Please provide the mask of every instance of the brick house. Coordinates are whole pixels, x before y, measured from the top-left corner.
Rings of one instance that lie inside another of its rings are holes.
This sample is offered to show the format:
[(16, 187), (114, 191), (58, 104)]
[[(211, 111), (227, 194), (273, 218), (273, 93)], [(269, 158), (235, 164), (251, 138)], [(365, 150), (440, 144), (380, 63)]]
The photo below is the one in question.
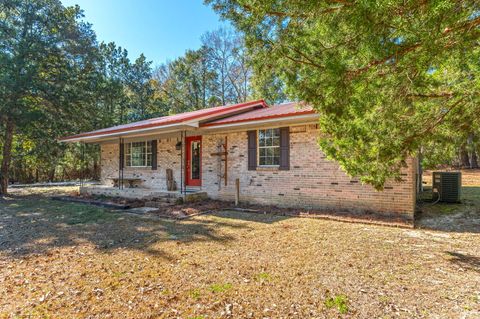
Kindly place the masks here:
[(369, 185), (362, 185), (357, 178), (351, 178), (333, 161), (327, 159), (317, 145), (319, 134), (317, 125), (318, 115), (310, 107), (297, 103), (288, 103), (269, 107), (263, 100), (233, 105), (216, 107), (117, 126), (63, 138), (64, 142), (98, 143), (101, 147), (101, 185), (82, 187), (80, 192), (85, 193), (139, 198), (160, 196), (165, 193), (174, 193), (183, 196), (200, 193), (214, 199), (233, 201), (236, 195), (238, 178), (240, 201), (277, 206), (316, 209), (386, 213), (412, 220), (415, 206), (415, 190), (416, 160), (410, 159), (402, 174), (403, 182), (389, 182), (383, 191), (377, 191)]

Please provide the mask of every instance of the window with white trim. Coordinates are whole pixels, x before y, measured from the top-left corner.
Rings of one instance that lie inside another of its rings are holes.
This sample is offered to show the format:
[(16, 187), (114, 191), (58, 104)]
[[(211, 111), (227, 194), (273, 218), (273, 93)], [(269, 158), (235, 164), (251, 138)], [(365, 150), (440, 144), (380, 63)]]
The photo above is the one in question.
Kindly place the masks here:
[(262, 129), (258, 130), (258, 166), (278, 166), (280, 163), (280, 131), (279, 127), (274, 129)]
[(125, 166), (130, 167), (148, 167), (152, 165), (152, 147), (150, 141), (143, 141), (137, 142), (125, 143)]

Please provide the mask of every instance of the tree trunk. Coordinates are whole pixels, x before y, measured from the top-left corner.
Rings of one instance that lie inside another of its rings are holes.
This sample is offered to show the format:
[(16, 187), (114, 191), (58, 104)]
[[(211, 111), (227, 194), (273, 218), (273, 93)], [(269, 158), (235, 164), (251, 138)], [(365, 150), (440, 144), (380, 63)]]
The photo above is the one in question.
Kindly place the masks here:
[(51, 168), (48, 172), (48, 176), (49, 182), (54, 182), (55, 180), (55, 167)]
[(6, 120), (5, 132), (3, 150), (2, 154), (3, 154), (2, 162), (0, 172), (0, 194), (7, 194), (8, 189), (9, 173), (9, 169), (11, 157), (12, 142), (14, 133), (14, 123), (11, 118), (7, 117)]
[(478, 163), (477, 153), (474, 151), (476, 150), (473, 150), (471, 156), (470, 160), (471, 168), (475, 169), (478, 168), (479, 168)]
[(463, 144), (460, 149), (460, 164), (462, 168), (470, 168), (470, 161), (468, 153), (466, 146), (466, 144)]
[(421, 147), (420, 150), (418, 154), (417, 173), (417, 193), (422, 193), (423, 191), (423, 168), (422, 164), (423, 160), (423, 152), (422, 154), (423, 149)]

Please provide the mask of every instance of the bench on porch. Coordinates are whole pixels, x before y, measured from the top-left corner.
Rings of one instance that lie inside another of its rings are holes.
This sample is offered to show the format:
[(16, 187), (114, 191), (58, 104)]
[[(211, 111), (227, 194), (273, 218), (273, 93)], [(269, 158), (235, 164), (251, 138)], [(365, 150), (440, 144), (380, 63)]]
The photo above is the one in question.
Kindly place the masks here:
[[(124, 184), (127, 183), (128, 185), (128, 187), (132, 188), (141, 183), (142, 181), (142, 179), (138, 178), (132, 178), (124, 177), (123, 180)], [(120, 179), (118, 178), (111, 178), (114, 184), (114, 187), (118, 187)]]

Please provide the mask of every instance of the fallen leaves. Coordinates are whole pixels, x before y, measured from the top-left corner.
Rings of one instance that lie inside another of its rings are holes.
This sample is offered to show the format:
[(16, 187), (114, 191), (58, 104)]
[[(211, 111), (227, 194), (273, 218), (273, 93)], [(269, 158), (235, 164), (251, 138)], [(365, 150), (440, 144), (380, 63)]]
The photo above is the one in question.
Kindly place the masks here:
[(448, 233), (391, 228), (240, 212), (226, 212), (197, 216), (183, 221), (151, 220), (103, 211), (96, 211), (96, 221), (66, 225), (65, 218), (76, 218), (76, 210), (68, 203), (51, 203), (47, 201), (24, 202), (17, 199), (17, 206), (7, 208), (0, 202), (0, 224), (4, 226), (0, 248), (0, 317), (63, 317), (120, 318), (328, 318), (341, 316), (362, 317), (396, 316), (401, 317), (458, 317), (465, 313), (474, 314), (478, 306), (480, 276), (472, 264), (480, 254), (479, 234)]

